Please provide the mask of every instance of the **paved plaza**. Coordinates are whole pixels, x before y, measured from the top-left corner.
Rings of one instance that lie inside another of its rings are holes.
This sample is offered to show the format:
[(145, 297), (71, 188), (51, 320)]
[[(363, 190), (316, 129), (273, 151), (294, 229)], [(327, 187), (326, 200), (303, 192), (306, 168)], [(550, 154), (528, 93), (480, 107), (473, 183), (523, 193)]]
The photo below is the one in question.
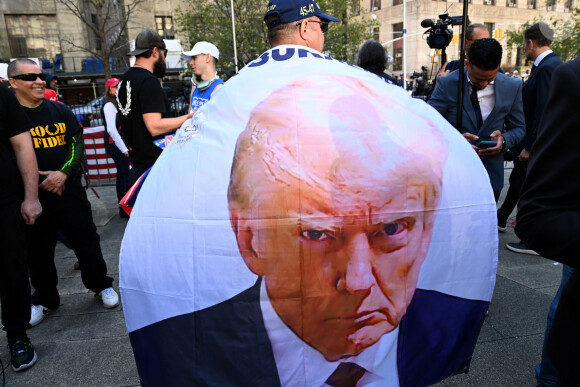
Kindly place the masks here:
[[(35, 367), (20, 373), (14, 373), (9, 366), (5, 372), (6, 386), (139, 386), (139, 381), (124, 321), (122, 306), (108, 311), (82, 284), (79, 271), (74, 271), (75, 254), (59, 242), (56, 256), (62, 305), (39, 325), (28, 331), (39, 357)], [(449, 378), (438, 386), (510, 386), (535, 386), (533, 367), (540, 359), (545, 322), (550, 302), (555, 294), (560, 280), (562, 266), (540, 257), (516, 254), (505, 249), (505, 243), (517, 241), (513, 228), (508, 227), (507, 233), (500, 234), (498, 275), (493, 299), (476, 347), (469, 374)], [(88, 193), (101, 240), (101, 244), (110, 275), (115, 278), (114, 288), (118, 290), (118, 264), (120, 246), (127, 220), (119, 219), (114, 186), (95, 187), (100, 199), (89, 189)], [(0, 357), (5, 367), (10, 363), (5, 334), (0, 334)], [(510, 171), (506, 169), (506, 184)]]

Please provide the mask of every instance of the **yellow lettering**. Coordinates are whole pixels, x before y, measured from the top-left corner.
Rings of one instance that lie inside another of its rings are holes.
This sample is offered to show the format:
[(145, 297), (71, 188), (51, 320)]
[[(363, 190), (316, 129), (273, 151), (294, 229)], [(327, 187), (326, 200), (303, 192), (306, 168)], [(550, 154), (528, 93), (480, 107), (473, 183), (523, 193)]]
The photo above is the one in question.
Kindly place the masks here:
[(41, 138), (42, 143), (42, 147), (44, 148), (48, 148), (49, 147), (47, 142), (46, 138)]
[(58, 136), (57, 137), (58, 141), (58, 145), (60, 146), (62, 145), (66, 145), (65, 136), (66, 135), (60, 135)]
[(50, 132), (48, 128), (50, 127), (47, 125), (45, 130), (48, 135), (53, 136), (57, 135), (59, 131), (59, 127), (58, 124), (54, 124), (56, 129), (55, 130), (54, 132)]
[(58, 142), (56, 138), (54, 137), (48, 137), (47, 139), (47, 143), (48, 141), (50, 147), (54, 147), (58, 145)]
[(59, 133), (63, 134), (66, 133), (66, 124), (64, 123), (59, 123), (55, 125), (58, 125), (60, 130)]
[[(44, 137), (45, 135), (45, 128), (41, 126), (36, 126), (38, 127), (33, 128), (30, 130), (32, 135), (35, 136), (40, 137)], [(45, 127), (48, 128), (48, 125)]]
[(36, 137), (33, 138), (34, 146), (36, 148), (40, 148), (41, 146), (41, 139)]

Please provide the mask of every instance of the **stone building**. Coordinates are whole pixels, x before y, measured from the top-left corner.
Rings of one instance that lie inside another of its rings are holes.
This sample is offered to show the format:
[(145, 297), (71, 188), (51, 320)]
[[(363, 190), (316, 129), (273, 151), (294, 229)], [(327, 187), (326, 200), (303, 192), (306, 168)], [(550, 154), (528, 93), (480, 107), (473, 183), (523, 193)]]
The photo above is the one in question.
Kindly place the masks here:
[[(504, 48), (502, 67), (506, 69), (529, 67), (521, 50), (506, 47), (507, 38), (505, 31), (517, 29), (525, 22), (569, 18), (574, 7), (579, 7), (578, 0), (470, 0), (468, 12), (470, 22), (485, 24), (491, 32), (501, 29), (504, 33), (499, 40)], [(437, 21), (439, 14), (447, 12), (451, 16), (461, 16), (463, 12), (463, 3), (459, 0), (442, 1), (426, 0), (407, 0), (406, 5), (406, 70), (408, 75), (416, 71), (421, 72), (421, 66), (426, 66), (435, 71), (439, 66), (439, 54), (428, 47), (424, 33), (426, 29), (421, 27), (421, 21), (428, 18)], [(358, 4), (362, 16), (374, 19), (373, 32), (375, 39), (383, 43), (389, 42), (385, 46), (393, 59), (392, 71), (397, 74), (402, 71), (403, 47), (402, 40), (391, 41), (403, 35), (403, 0), (353, 0)], [(454, 39), (458, 42), (451, 43), (447, 50), (449, 60), (459, 59), (459, 39)], [(461, 27), (453, 27), (454, 34), (459, 36)]]
[[(62, 1), (72, 1), (89, 20), (95, 20), (95, 15), (90, 11), (89, 0), (0, 0), (0, 59), (6, 62), (11, 58), (23, 56), (45, 59), (45, 66), (56, 66), (67, 72), (79, 72), (87, 70), (87, 65), (94, 66), (90, 55), (78, 47), (94, 47), (102, 43), (90, 29), (68, 11)], [(486, 24), (491, 31), (501, 28), (505, 31), (516, 28), (527, 21), (569, 17), (578, 0), (471, 0), (469, 7), (469, 21)], [(420, 23), (424, 18), (436, 19), (440, 13), (448, 12), (452, 16), (462, 15), (462, 3), (458, 0), (443, 1), (423, 0), (408, 0), (406, 4), (406, 52), (407, 56), (406, 69), (408, 74), (420, 70), (421, 66), (438, 67), (439, 55), (428, 47)], [(402, 70), (402, 41), (389, 42), (403, 34), (403, 0), (348, 0), (358, 3), (359, 14), (363, 17), (375, 16), (372, 28), (375, 38), (384, 43), (394, 59), (392, 70), (395, 74)], [(127, 43), (145, 28), (153, 28), (167, 39), (180, 38), (174, 33), (175, 9), (184, 5), (184, 0), (141, 0), (125, 31), (118, 31), (125, 34)], [(506, 49), (505, 44), (507, 39), (505, 35), (500, 41), (504, 46), (503, 68), (526, 65), (523, 57), (514, 49)], [(109, 7), (117, 7), (117, 13), (134, 0), (108, 0)], [(459, 58), (459, 43), (452, 43), (447, 50), (450, 59)], [(123, 53), (119, 52), (116, 56), (115, 68), (127, 67)], [(461, 28), (454, 27), (454, 33), (458, 35)]]
[[(0, 0), (0, 59), (5, 62), (17, 57), (29, 57), (43, 59), (45, 68), (49, 71), (49, 66), (58, 66), (59, 70), (70, 72), (90, 71), (98, 66), (92, 60), (92, 56), (80, 47), (88, 47), (93, 49), (104, 43), (99, 40), (96, 34), (76, 17), (62, 4), (63, 0)], [(134, 39), (139, 32), (146, 28), (155, 29), (167, 39), (175, 39), (173, 20), (175, 9), (182, 4), (181, 0), (142, 0), (125, 30), (120, 29), (116, 32), (125, 36), (125, 52), (128, 52), (128, 41)], [(88, 0), (71, 0), (73, 4), (81, 11), (86, 18), (94, 23), (96, 19), (95, 11), (92, 11)], [(117, 15), (124, 11), (123, 4), (128, 4), (135, 0), (108, 0), (108, 5), (111, 9), (111, 15)], [(129, 63), (122, 63), (125, 59), (122, 52), (118, 52), (115, 59), (121, 61), (114, 68), (125, 68)]]

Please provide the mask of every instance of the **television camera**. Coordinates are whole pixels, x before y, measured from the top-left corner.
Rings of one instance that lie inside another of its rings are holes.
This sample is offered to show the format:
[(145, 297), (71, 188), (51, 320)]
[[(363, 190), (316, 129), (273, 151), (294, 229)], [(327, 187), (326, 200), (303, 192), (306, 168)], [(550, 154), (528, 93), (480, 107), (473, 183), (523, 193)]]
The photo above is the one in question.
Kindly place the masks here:
[(453, 37), (453, 30), (449, 26), (463, 25), (463, 16), (449, 16), (448, 13), (443, 13), (438, 15), (439, 19), (436, 24), (432, 19), (424, 19), (421, 23), (421, 27), (429, 29), (423, 34), (428, 34), (427, 41), (428, 46), (433, 49), (442, 49), (442, 63), (446, 62), (446, 55), (445, 51), (451, 42)]

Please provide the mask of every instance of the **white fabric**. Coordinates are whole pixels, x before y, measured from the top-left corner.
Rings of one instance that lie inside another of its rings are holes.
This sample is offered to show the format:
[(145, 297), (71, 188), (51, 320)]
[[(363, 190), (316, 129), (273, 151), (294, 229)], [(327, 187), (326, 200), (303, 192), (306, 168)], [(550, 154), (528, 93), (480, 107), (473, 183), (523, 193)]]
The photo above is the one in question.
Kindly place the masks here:
[[(334, 98), (334, 90), (340, 90), (342, 77), (351, 77), (362, 81), (361, 95), (375, 94), (385, 107), (381, 117), (410, 134), (429, 124), (438, 132), (436, 136), (424, 138), (425, 144), (441, 140), (447, 142), (448, 156), (440, 155), (443, 166), (443, 193), (427, 255), (419, 275), (418, 288), (434, 290), (462, 298), (489, 301), (493, 293), (497, 263), (498, 243), (495, 202), (485, 169), (467, 142), (444, 118), (422, 101), (413, 99), (401, 88), (387, 84), (380, 78), (359, 68), (323, 56), (313, 50), (298, 46), (286, 45), (269, 50), (228, 81), (215, 96), (184, 124), (156, 162), (141, 190), (123, 239), (120, 262), (120, 285), (127, 327), (130, 332), (161, 320), (209, 307), (230, 298), (253, 285), (257, 279), (241, 258), (229, 218), (227, 194), (233, 154), (238, 136), (246, 126), (251, 111), (272, 92), (296, 82), (314, 82), (322, 76), (336, 79), (324, 86), (328, 98)], [(322, 114), (317, 106), (312, 106), (313, 114)]]

